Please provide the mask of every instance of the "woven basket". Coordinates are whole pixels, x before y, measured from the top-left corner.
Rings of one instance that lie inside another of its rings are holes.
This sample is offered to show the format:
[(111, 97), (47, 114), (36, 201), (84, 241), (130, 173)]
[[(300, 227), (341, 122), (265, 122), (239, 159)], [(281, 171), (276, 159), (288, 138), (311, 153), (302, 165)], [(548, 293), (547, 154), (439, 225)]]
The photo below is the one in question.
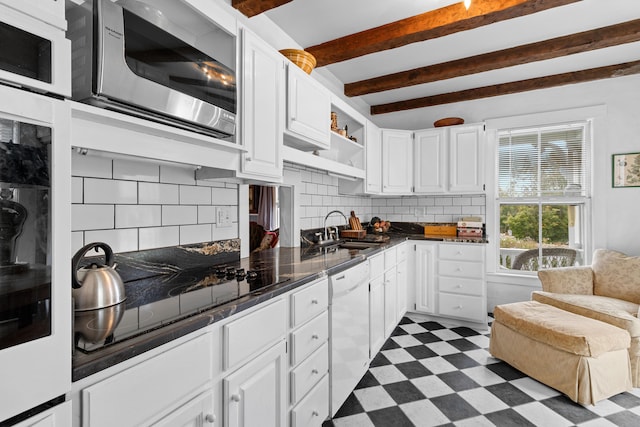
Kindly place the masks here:
[(315, 57), (311, 54), (303, 50), (295, 49), (284, 49), (279, 52), (290, 60), (308, 74), (310, 74), (313, 69), (316, 65), (316, 61)]

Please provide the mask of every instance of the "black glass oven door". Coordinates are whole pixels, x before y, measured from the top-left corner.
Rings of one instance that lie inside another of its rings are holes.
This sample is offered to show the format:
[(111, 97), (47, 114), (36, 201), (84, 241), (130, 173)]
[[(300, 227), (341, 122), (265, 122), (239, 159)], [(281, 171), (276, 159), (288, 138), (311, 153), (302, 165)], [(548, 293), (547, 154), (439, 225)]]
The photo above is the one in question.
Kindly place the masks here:
[(51, 188), (50, 184), (51, 128), (0, 118), (0, 350), (51, 335), (51, 253)]
[(48, 83), (52, 83), (52, 45), (51, 41), (40, 37), (0, 21), (0, 69), (19, 75)]

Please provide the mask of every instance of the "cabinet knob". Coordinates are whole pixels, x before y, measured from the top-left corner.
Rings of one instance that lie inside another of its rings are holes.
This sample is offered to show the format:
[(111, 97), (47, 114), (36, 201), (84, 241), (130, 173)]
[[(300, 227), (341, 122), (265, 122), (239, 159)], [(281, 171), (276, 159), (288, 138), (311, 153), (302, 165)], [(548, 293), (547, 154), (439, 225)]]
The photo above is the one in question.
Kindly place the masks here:
[(319, 414), (318, 411), (313, 410), (315, 411), (312, 412), (312, 416), (316, 417), (320, 415)]
[(317, 305), (319, 303), (317, 299), (313, 299), (312, 298), (311, 303)]
[(212, 424), (216, 421), (216, 419), (215, 415), (211, 414), (207, 414), (204, 419), (205, 419), (206, 422)]
[(236, 402), (240, 402), (241, 398), (240, 395), (236, 394), (232, 394), (234, 395), (231, 395), (231, 401)]
[(456, 270), (458, 272), (460, 272), (464, 269), (461, 267), (457, 267)]
[(251, 161), (252, 159), (250, 155), (246, 155), (245, 158), (246, 161)]
[(461, 286), (460, 284), (456, 286), (456, 288), (461, 289), (462, 288), (462, 284)]
[(460, 305), (459, 305), (454, 308), (458, 309), (460, 309), (464, 308)]
[(462, 251), (457, 251), (456, 255), (457, 254), (458, 255), (462, 255)]
[(313, 376), (314, 375), (316, 375), (320, 372), (318, 370), (314, 368), (312, 371)]
[(319, 339), (319, 336), (317, 334), (313, 334), (312, 337), (312, 339), (317, 340)]

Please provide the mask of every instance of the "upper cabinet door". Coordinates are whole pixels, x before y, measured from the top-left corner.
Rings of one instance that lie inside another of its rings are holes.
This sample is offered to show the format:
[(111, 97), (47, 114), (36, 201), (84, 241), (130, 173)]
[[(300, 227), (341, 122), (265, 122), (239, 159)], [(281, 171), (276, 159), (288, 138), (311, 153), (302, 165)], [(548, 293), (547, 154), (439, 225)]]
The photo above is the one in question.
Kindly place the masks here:
[(414, 191), (417, 193), (444, 193), (446, 189), (447, 156), (446, 149), (446, 129), (434, 129), (415, 132), (414, 140)]
[(289, 145), (302, 150), (311, 151), (318, 149), (330, 149), (330, 139), (331, 101), (329, 92), (316, 81), (291, 62), (287, 68), (287, 112), (286, 129), (288, 137), (285, 142)]
[(450, 129), (450, 158), (449, 181), (449, 191), (457, 193), (475, 193), (484, 191), (484, 148), (482, 139), (482, 126), (478, 125), (471, 126), (463, 126)]
[(242, 33), (242, 136), (243, 145), (247, 150), (242, 161), (242, 172), (256, 178), (278, 179), (282, 178), (282, 146), (283, 140), (282, 119), (284, 99), (283, 93), (284, 67), (284, 57), (262, 40), (252, 33), (244, 29)]
[(382, 161), (383, 193), (400, 194), (410, 194), (412, 191), (412, 175), (413, 135), (412, 131), (394, 130), (386, 129), (382, 131)]
[(379, 128), (368, 120), (366, 123), (366, 143), (365, 147), (366, 153), (366, 188), (365, 192), (371, 194), (379, 194), (382, 190), (382, 151), (381, 132)]

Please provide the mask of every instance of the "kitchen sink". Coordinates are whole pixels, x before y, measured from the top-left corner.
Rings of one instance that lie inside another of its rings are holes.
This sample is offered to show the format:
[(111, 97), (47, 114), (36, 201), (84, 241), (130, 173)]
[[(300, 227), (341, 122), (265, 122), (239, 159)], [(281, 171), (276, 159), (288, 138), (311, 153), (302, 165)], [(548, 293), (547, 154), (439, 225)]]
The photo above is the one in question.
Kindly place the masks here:
[(338, 244), (338, 247), (346, 249), (364, 249), (375, 248), (379, 247), (381, 243), (377, 242), (352, 241), (349, 241)]

